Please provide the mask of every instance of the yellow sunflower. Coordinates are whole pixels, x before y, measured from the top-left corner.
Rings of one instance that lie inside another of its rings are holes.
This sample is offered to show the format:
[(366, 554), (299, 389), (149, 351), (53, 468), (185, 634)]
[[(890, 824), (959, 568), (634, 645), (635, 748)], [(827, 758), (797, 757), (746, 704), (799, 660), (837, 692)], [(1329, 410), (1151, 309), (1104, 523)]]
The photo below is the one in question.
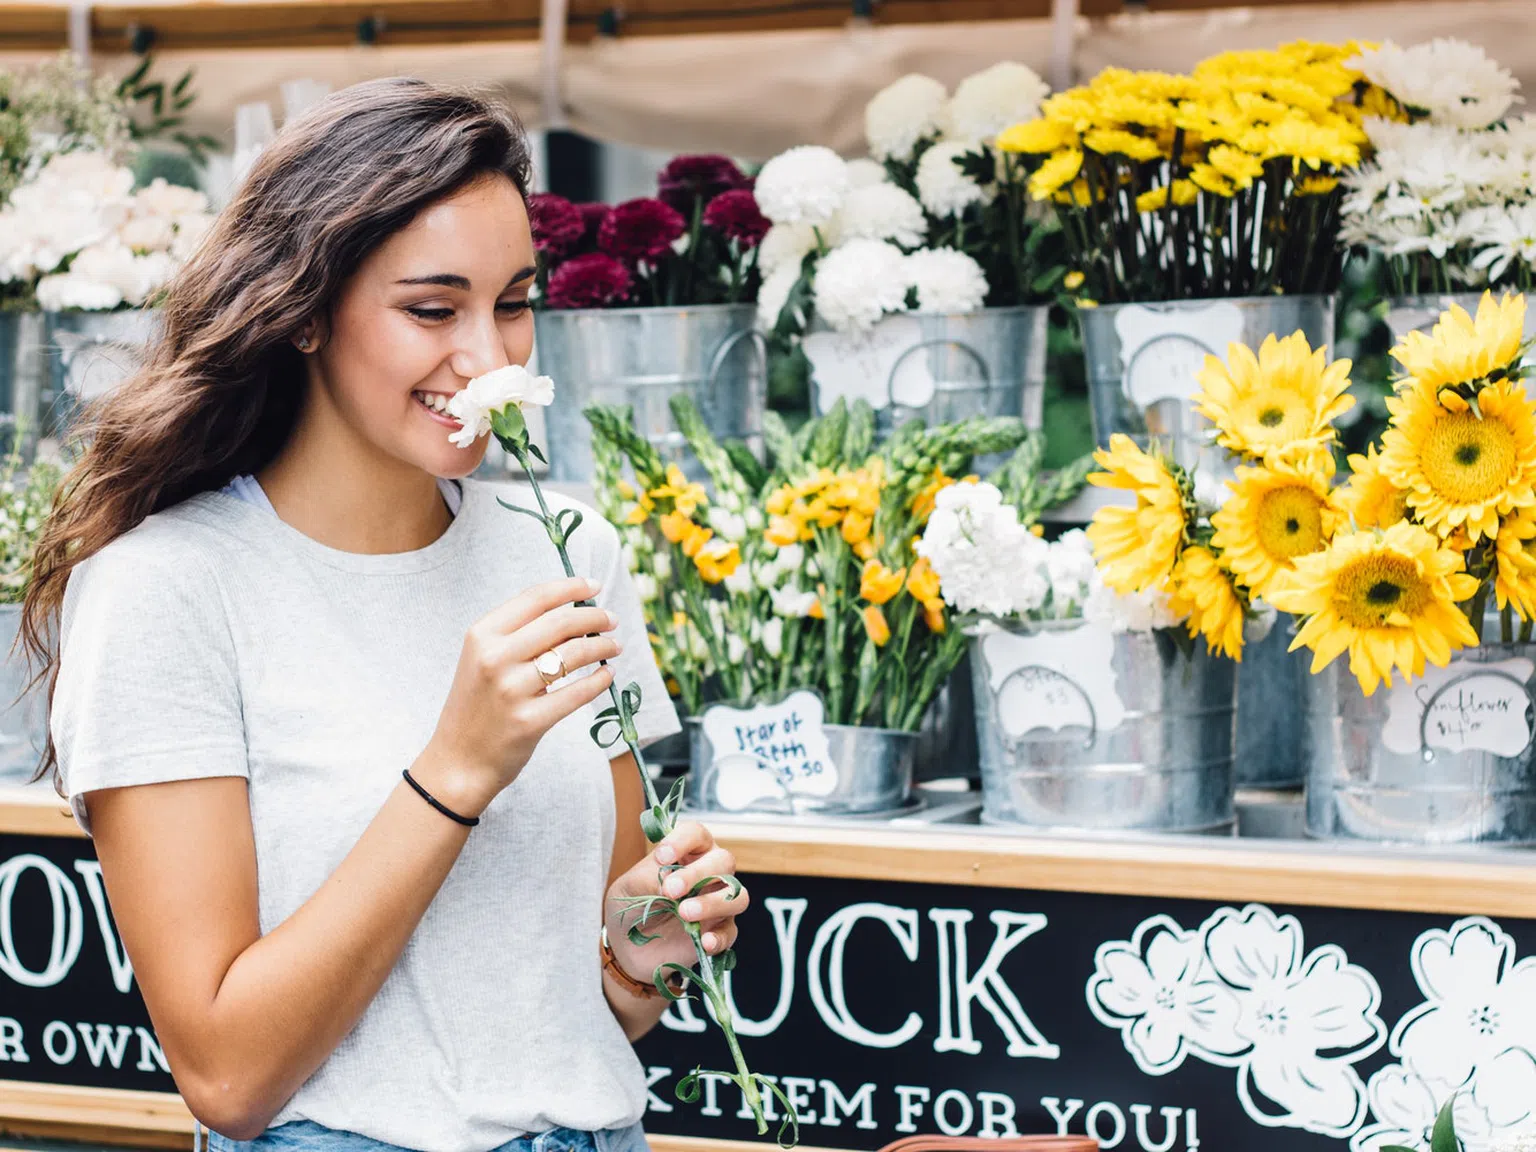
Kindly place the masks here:
[(1106, 585), (1124, 594), (1146, 590), (1162, 582), (1172, 570), (1185, 539), (1186, 517), (1183, 486), (1159, 457), (1143, 452), (1128, 436), (1113, 434), (1109, 449), (1095, 452), (1095, 462), (1107, 471), (1091, 473), (1087, 479), (1096, 486), (1129, 490), (1136, 496), (1136, 507), (1108, 506), (1097, 510), (1087, 531)]
[(1385, 529), (1340, 533), (1324, 551), (1296, 559), (1294, 576), (1271, 596), (1276, 607), (1305, 619), (1290, 648), (1309, 647), (1314, 653), (1311, 671), (1318, 672), (1347, 650), (1351, 669), (1368, 697), (1383, 682), (1390, 684), (1394, 666), (1406, 677), (1422, 675), (1426, 661), (1444, 667), (1455, 649), (1477, 644), (1479, 636), (1456, 603), (1474, 595), (1479, 582), (1463, 570), (1464, 557), (1424, 528), (1404, 520)]
[(1348, 459), (1352, 474), (1348, 482), (1335, 492), (1335, 501), (1342, 511), (1351, 518), (1357, 528), (1385, 528), (1408, 517), (1407, 493), (1389, 480), (1381, 471), (1381, 459), (1374, 445), (1369, 445), (1365, 455), (1351, 455)]
[(1522, 513), (1501, 522), (1496, 540), (1496, 558), (1494, 592), (1500, 611), (1510, 604), (1524, 620), (1536, 619), (1536, 514)]
[(1263, 599), (1291, 571), (1295, 558), (1323, 549), (1334, 532), (1339, 518), (1330, 494), (1330, 469), (1321, 463), (1325, 457), (1309, 461), (1237, 469), (1237, 479), (1229, 484), (1233, 495), (1210, 519), (1215, 531), (1212, 542), (1233, 574), (1257, 596)]
[(1243, 642), (1244, 604), (1233, 583), (1232, 576), (1209, 549), (1196, 545), (1185, 549), (1179, 558), (1170, 581), (1169, 608), (1179, 618), (1187, 617), (1186, 626), (1190, 636), (1204, 636), (1208, 650), (1241, 662)]
[(1484, 292), (1475, 318), (1454, 304), (1440, 318), (1429, 334), (1419, 331), (1408, 332), (1402, 343), (1392, 349), (1391, 354), (1402, 366), (1411, 384), (1415, 383), (1434, 394), (1441, 389), (1474, 383), (1509, 367), (1516, 360), (1524, 338), (1525, 298), (1521, 295), (1507, 295), (1497, 303), (1490, 292)]
[(1233, 452), (1269, 461), (1298, 452), (1327, 448), (1334, 440), (1333, 420), (1353, 406), (1355, 400), (1348, 395), (1350, 360), (1327, 362), (1325, 349), (1312, 350), (1300, 331), (1282, 339), (1267, 335), (1256, 354), (1243, 344), (1230, 344), (1228, 364), (1210, 355), (1196, 378), (1202, 390), (1194, 397), (1196, 410), (1217, 425), (1219, 443)]
[(1472, 544), (1497, 532), (1499, 518), (1536, 505), (1536, 419), (1524, 390), (1517, 382), (1501, 381), (1486, 385), (1477, 393), (1475, 410), (1453, 400), (1453, 408), (1440, 403), (1433, 388), (1421, 383), (1386, 401), (1392, 419), (1383, 441), (1380, 470), (1392, 483), (1407, 492), (1406, 502), (1421, 522), (1445, 537), (1464, 528)]

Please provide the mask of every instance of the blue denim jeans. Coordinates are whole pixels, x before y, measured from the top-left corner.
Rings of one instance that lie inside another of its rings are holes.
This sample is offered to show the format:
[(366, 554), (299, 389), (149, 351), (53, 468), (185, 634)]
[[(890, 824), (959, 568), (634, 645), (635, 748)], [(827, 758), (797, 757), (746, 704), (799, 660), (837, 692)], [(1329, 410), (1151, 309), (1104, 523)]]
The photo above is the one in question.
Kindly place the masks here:
[[(286, 1123), (270, 1129), (251, 1141), (237, 1142), (210, 1131), (206, 1134), (208, 1152), (409, 1152), (401, 1147), (354, 1133), (333, 1129), (306, 1120)], [(626, 1128), (605, 1129), (591, 1132), (560, 1128), (516, 1138), (496, 1148), (492, 1152), (649, 1152), (649, 1147), (640, 1122)]]

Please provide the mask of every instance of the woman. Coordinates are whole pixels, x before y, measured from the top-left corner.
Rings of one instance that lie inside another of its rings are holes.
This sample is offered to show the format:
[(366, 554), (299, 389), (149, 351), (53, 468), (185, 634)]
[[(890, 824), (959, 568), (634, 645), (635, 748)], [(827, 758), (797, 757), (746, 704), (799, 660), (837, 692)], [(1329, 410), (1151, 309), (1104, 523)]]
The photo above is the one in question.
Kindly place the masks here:
[[(342, 91), (287, 128), (256, 166), (172, 289), (151, 361), (91, 418), (91, 446), (50, 523), (25, 611), (30, 643), (42, 655), (59, 612), (48, 761), (98, 850), (115, 919), (179, 1090), (218, 1148), (482, 1152), (493, 1147), (643, 1152), (644, 1074), (629, 1043), (653, 1027), (665, 1005), (648, 978), (660, 963), (693, 961), (691, 942), (675, 919), (643, 948), (613, 930), (621, 899), (664, 889), (669, 896), (734, 865), (703, 827), (685, 823), (652, 852), (638, 829), (642, 790), (630, 755), (609, 759), (591, 740), (592, 703), (614, 678), (643, 686), (642, 741), (677, 731), (614, 531), (592, 512), (572, 539), (573, 580), (537, 524), (496, 506), (531, 494), (468, 480), (485, 446), (454, 447), (444, 400), (474, 377), (531, 355), (534, 256), (526, 207), (527, 143), (516, 121), (481, 100), (395, 79)], [(681, 906), (716, 954), (732, 945), (745, 895), (728, 902), (720, 884)]]

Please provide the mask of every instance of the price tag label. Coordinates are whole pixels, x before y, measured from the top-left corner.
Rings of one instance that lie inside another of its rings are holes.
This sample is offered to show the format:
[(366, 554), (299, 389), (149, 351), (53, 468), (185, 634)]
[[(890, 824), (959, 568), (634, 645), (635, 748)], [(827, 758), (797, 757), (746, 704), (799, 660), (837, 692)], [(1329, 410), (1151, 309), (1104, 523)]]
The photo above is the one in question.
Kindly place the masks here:
[(743, 709), (718, 704), (707, 708), (700, 719), (711, 749), (714, 803), (727, 811), (741, 811), (759, 800), (800, 796), (825, 797), (836, 790), (839, 772), (831, 757), (824, 727), (824, 705), (819, 696), (809, 691), (798, 691), (778, 703)]
[(882, 320), (866, 333), (816, 332), (805, 337), (802, 348), (810, 362), (818, 394), (819, 407), (825, 411), (840, 398), (850, 403), (862, 398), (878, 411), (890, 406), (894, 389), (896, 402), (909, 407), (922, 407), (931, 401), (937, 387), (924, 355), (918, 352), (902, 360), (903, 354), (923, 340), (921, 324), (913, 317), (891, 316)]
[(1518, 756), (1529, 746), (1532, 737), (1529, 686), (1536, 664), (1524, 657), (1493, 663), (1476, 663), (1454, 660), (1445, 668), (1427, 667), (1424, 676), (1391, 688), (1388, 717), (1383, 733), (1383, 744), (1391, 751), (1402, 754), (1418, 754), (1422, 747), (1452, 752), (1483, 751), (1506, 757)]
[(1044, 630), (1030, 633), (993, 632), (981, 637), (981, 649), (1000, 724), (1007, 737), (1015, 740), (1031, 731), (1082, 728), (1101, 733), (1121, 726), (1126, 710), (1117, 690), (1113, 661), (1115, 641), (1107, 626), (1085, 622), (1073, 628)]
[(1121, 360), (1124, 365), (1123, 386), (1126, 396), (1143, 410), (1162, 400), (1187, 401), (1198, 389), (1196, 377), (1208, 355), (1225, 356), (1228, 345), (1242, 340), (1243, 324), (1241, 311), (1231, 303), (1221, 302), (1197, 309), (1156, 310), (1142, 305), (1127, 306), (1116, 315), (1115, 327), (1121, 342)]

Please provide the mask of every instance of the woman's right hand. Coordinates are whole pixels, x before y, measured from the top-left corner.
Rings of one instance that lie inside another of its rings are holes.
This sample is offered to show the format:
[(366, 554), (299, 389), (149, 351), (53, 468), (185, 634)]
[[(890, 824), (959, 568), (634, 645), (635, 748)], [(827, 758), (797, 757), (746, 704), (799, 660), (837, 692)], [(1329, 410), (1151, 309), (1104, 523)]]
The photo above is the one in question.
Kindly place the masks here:
[(560, 655), (569, 674), (620, 654), (621, 646), (610, 634), (618, 625), (617, 618), (602, 608), (578, 606), (577, 602), (592, 599), (601, 587), (596, 581), (575, 577), (531, 586), (473, 624), (466, 636), (450, 690), (432, 738), (412, 773), (447, 806), (466, 816), (479, 815), (495, 796), (517, 778), (547, 730), (606, 691), (614, 674), (605, 665), (578, 679), (547, 689), (533, 661), (552, 649)]

